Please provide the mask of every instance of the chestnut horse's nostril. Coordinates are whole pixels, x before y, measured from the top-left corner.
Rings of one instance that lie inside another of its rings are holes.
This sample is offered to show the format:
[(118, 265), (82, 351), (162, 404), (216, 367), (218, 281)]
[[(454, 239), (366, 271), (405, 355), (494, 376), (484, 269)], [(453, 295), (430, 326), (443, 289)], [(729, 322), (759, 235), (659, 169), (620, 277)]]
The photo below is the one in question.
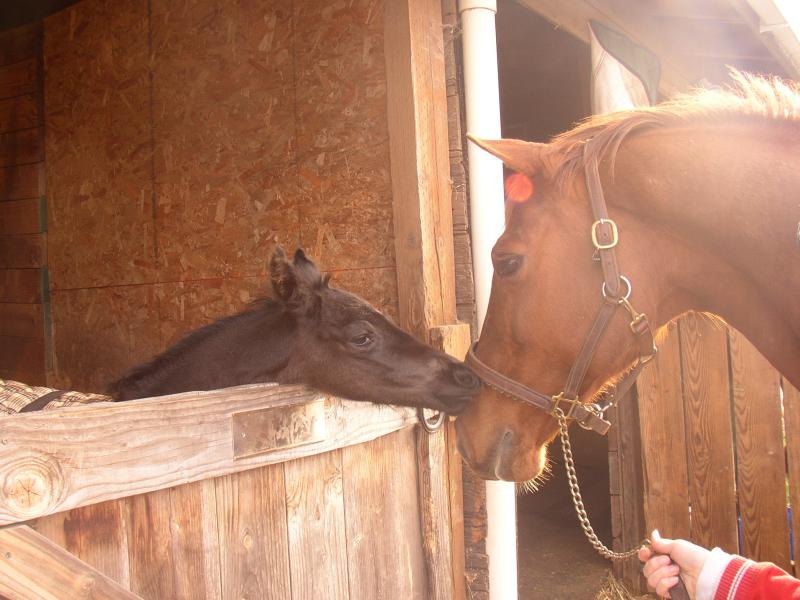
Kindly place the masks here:
[(470, 369), (463, 365), (457, 364), (452, 367), (452, 374), (453, 378), (458, 385), (471, 390), (477, 390), (480, 385), (480, 381)]

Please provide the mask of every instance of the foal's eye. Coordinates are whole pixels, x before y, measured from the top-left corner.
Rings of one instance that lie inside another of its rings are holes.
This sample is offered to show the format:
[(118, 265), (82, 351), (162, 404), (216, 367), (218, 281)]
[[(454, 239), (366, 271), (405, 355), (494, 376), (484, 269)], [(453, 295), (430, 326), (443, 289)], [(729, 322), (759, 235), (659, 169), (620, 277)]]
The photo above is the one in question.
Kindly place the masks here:
[(351, 338), (350, 343), (357, 348), (362, 349), (367, 348), (373, 344), (375, 338), (373, 334), (369, 333), (363, 333)]
[(496, 273), (500, 276), (505, 277), (510, 276), (517, 272), (521, 266), (523, 261), (523, 255), (505, 255), (497, 258), (495, 260), (494, 268)]

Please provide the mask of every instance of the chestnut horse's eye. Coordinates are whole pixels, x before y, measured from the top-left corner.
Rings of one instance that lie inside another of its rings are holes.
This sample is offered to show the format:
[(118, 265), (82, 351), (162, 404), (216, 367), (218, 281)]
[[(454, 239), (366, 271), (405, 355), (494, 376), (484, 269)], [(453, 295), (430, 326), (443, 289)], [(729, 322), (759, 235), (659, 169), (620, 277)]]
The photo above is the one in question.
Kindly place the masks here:
[(362, 333), (350, 339), (350, 344), (359, 349), (366, 349), (370, 347), (373, 343), (375, 338), (373, 334), (369, 333)]
[(522, 265), (524, 256), (520, 255), (511, 254), (497, 257), (494, 262), (494, 269), (497, 274), (502, 277), (507, 277), (516, 273)]

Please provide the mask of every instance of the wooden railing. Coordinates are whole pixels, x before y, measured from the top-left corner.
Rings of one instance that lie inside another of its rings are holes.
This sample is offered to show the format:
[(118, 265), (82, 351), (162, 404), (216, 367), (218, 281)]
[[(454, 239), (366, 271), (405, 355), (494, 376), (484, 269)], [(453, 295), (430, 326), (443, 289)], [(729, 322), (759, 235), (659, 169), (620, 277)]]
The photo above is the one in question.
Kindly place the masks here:
[(124, 403), (102, 403), (4, 417), (0, 423), (0, 526), (103, 501), (121, 498), (325, 452), (368, 441), (417, 422), (414, 409), (343, 400), (323, 395), (303, 386), (283, 386), (264, 384), (138, 400)]

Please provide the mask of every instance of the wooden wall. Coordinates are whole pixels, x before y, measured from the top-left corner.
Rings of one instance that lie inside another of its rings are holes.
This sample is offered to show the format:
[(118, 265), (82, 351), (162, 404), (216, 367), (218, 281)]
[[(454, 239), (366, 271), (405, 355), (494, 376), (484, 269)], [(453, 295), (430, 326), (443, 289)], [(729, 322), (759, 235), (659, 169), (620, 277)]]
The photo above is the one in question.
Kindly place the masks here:
[(268, 2), (161, 0), (84, 0), (44, 21), (45, 99), (49, 239), (54, 335), (54, 386), (99, 391), (120, 372), (168, 346), (188, 330), (240, 309), (265, 289), (265, 266), (274, 244), (305, 247), (334, 277), (334, 282), (360, 294), (389, 314), (398, 314), (388, 144), (382, 2), (377, 0), (327, 4), (323, 7), (313, 0)]
[(32, 25), (0, 33), (0, 377), (18, 379), (34, 385), (43, 385), (45, 381), (45, 320), (47, 296), (45, 267), (47, 262), (42, 133), (41, 25)]

